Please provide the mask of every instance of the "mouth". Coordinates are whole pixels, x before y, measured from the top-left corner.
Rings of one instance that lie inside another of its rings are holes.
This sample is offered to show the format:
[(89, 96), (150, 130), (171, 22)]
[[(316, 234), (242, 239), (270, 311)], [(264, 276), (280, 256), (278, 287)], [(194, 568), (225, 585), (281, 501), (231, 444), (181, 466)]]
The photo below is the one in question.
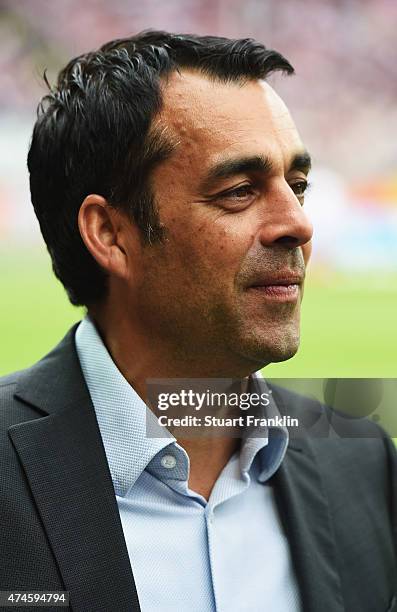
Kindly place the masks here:
[(300, 288), (303, 282), (303, 278), (301, 275), (293, 274), (281, 274), (267, 277), (254, 282), (248, 288), (248, 290), (269, 300), (279, 302), (296, 302), (299, 298), (300, 292)]

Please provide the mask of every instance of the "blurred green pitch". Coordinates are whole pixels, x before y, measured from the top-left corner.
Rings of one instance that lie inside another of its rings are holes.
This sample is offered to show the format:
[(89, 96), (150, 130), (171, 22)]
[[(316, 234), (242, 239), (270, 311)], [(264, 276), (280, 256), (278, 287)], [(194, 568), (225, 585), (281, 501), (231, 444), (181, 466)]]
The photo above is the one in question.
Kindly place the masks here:
[[(302, 338), (300, 350), (294, 358), (286, 362), (270, 365), (265, 371), (270, 377), (397, 377), (397, 275), (387, 277), (376, 275), (344, 277), (340, 275), (328, 276), (326, 280), (309, 268), (302, 310)], [(70, 305), (62, 287), (52, 274), (48, 255), (41, 250), (12, 253), (9, 248), (0, 252), (0, 375), (29, 366), (49, 351), (64, 335), (70, 326), (84, 315), (83, 309), (76, 309)]]

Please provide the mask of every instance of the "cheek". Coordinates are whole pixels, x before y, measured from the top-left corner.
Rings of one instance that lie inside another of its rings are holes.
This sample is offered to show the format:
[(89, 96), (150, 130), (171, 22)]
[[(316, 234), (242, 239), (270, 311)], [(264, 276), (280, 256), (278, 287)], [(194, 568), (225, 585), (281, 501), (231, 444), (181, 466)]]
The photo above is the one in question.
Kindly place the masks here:
[(310, 241), (301, 247), (305, 264), (306, 265), (307, 265), (311, 255), (312, 251), (312, 242), (310, 239)]
[(200, 229), (195, 235), (193, 241), (193, 250), (195, 258), (202, 261), (203, 266), (212, 272), (213, 276), (224, 275), (229, 271), (232, 276), (239, 268), (249, 245), (245, 245), (242, 235), (223, 227), (219, 227), (216, 222), (214, 222)]
[(206, 284), (215, 291), (220, 289), (220, 285), (225, 286), (233, 285), (235, 276), (239, 271), (256, 233), (252, 231), (252, 223), (247, 223), (239, 216), (226, 215), (221, 212), (217, 214), (213, 209), (202, 207), (198, 211), (199, 203), (192, 206), (185, 206), (182, 213), (172, 215), (164, 221), (168, 230), (167, 259), (172, 259), (180, 270), (180, 276), (184, 278), (186, 282)]
[(182, 259), (188, 262), (192, 260), (196, 261), (209, 262), (216, 267), (217, 261), (224, 263), (238, 258), (237, 254), (242, 247), (241, 232), (237, 232), (232, 228), (225, 227), (224, 220), (209, 214), (200, 215), (204, 219), (195, 214), (196, 211), (190, 209), (188, 215), (171, 218), (167, 225), (169, 230), (170, 246), (177, 251)]

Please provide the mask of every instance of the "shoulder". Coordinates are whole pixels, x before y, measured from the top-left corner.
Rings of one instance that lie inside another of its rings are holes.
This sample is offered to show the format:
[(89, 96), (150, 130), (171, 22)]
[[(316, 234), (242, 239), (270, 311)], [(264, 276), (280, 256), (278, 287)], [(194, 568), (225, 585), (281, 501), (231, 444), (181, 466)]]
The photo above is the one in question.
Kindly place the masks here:
[(290, 428), (290, 436), (293, 444), (306, 446), (324, 472), (331, 475), (336, 475), (340, 479), (349, 475), (360, 478), (366, 478), (368, 482), (372, 477), (378, 478), (380, 474), (386, 475), (389, 470), (397, 474), (397, 454), (394, 442), (383, 428), (369, 418), (365, 417), (355, 418), (350, 414), (346, 414), (336, 411), (313, 397), (308, 397), (287, 389), (271, 384), (272, 393), (281, 414), (290, 416), (297, 419), (299, 425), (295, 428)]
[(2, 433), (7, 430), (10, 426), (39, 416), (34, 408), (21, 402), (14, 396), (19, 383), (25, 376), (29, 374), (30, 368), (6, 375), (0, 378), (0, 432)]
[(74, 340), (74, 335), (78, 324), (76, 324), (68, 332), (58, 345), (40, 360), (28, 368), (14, 372), (0, 378), (0, 433), (4, 434), (10, 426), (43, 416), (47, 413), (48, 402), (52, 400), (59, 400), (58, 391), (60, 380), (67, 379), (69, 375), (76, 377), (76, 370), (78, 374), (78, 360), (75, 349)]
[[(372, 439), (387, 436), (386, 431), (370, 418), (360, 415), (360, 410), (352, 407), (349, 413), (336, 410), (313, 396), (308, 396), (274, 384), (269, 384), (274, 399), (281, 414), (296, 418), (299, 422), (300, 428), (313, 438), (329, 438), (333, 436), (328, 434), (337, 434), (338, 437), (355, 439), (360, 438)], [(352, 397), (351, 403), (355, 401)]]
[(338, 413), (315, 399), (307, 397), (283, 388), (272, 385), (272, 391), (281, 413), (293, 415), (299, 420), (299, 425), (296, 429), (290, 428), (290, 445), (306, 453), (320, 473), (323, 485), (332, 506), (339, 507), (343, 504), (353, 512), (357, 507), (358, 502), (370, 513), (379, 514), (381, 508), (383, 519), (392, 516), (394, 537), (397, 538), (397, 455), (395, 443), (382, 427), (368, 418), (354, 418)]
[[(22, 423), (36, 419), (42, 415), (32, 406), (18, 400), (16, 396), (16, 390), (20, 382), (30, 369), (25, 369), (0, 378), (0, 463), (1, 467), (0, 480), (0, 499), (1, 515), (0, 522), (6, 520), (4, 518), (12, 507), (24, 482), (23, 469), (14, 448), (10, 432), (13, 427), (17, 427)], [(14, 510), (14, 520), (16, 515)]]
[[(338, 527), (340, 537), (349, 541), (349, 529), (353, 530), (352, 517), (368, 529), (375, 529), (380, 533), (387, 533), (397, 547), (397, 456), (396, 445), (385, 430), (369, 418), (354, 418), (338, 413), (317, 400), (270, 384), (280, 413), (296, 417), (299, 421), (299, 427), (290, 429), (290, 447), (303, 453), (310, 460), (305, 465), (315, 469), (320, 477), (320, 482), (329, 504), (330, 511)], [(293, 452), (291, 457), (297, 454)]]

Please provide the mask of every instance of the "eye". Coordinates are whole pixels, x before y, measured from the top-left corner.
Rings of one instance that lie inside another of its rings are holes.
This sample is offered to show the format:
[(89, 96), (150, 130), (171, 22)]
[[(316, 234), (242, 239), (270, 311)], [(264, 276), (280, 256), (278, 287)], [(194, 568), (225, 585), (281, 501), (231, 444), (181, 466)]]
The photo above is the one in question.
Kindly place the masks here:
[(216, 199), (223, 200), (227, 200), (237, 204), (246, 202), (250, 200), (255, 194), (255, 190), (251, 184), (245, 184), (219, 194)]
[(303, 201), (304, 199), (305, 193), (309, 187), (310, 186), (307, 180), (300, 180), (298, 181), (290, 184), (290, 186), (292, 190), (295, 194), (298, 199), (298, 200)]
[(230, 191), (225, 195), (230, 196), (237, 198), (244, 198), (245, 196), (253, 194), (253, 190), (251, 186), (252, 185), (243, 185), (241, 186), (236, 188)]

